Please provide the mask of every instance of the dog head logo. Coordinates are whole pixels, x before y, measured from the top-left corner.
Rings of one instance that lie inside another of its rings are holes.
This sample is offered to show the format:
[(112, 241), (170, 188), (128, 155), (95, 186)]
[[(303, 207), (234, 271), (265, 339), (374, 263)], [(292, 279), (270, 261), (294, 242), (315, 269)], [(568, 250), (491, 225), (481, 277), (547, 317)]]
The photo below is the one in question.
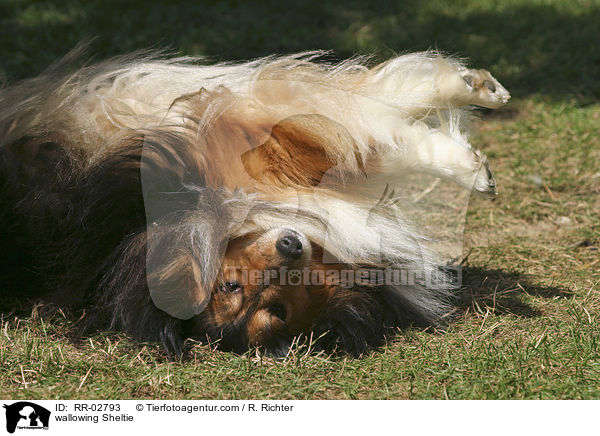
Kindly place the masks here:
[(48, 429), (50, 416), (51, 412), (43, 407), (31, 402), (18, 402), (10, 405), (4, 405), (6, 416), (6, 428), (9, 433), (14, 433), (17, 428), (22, 429)]

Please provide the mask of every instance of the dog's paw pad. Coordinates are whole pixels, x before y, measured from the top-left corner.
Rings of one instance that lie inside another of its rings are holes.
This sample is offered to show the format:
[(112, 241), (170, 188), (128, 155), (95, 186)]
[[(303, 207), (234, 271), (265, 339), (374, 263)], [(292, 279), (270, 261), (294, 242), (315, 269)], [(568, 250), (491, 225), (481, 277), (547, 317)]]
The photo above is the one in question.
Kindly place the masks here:
[(486, 70), (482, 69), (478, 70), (471, 69), (463, 71), (461, 75), (471, 94), (470, 103), (492, 109), (500, 107), (510, 99), (510, 93)]

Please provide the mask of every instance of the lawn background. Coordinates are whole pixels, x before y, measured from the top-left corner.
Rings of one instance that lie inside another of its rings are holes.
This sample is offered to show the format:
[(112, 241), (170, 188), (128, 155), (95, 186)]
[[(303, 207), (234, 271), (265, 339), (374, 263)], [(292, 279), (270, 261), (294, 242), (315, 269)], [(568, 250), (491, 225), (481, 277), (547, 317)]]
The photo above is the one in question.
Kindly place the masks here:
[[(89, 56), (98, 59), (142, 48), (169, 48), (177, 53), (207, 56), (211, 60), (233, 60), (312, 49), (331, 49), (340, 60), (360, 52), (384, 60), (395, 54), (433, 48), (471, 59), (469, 64), (490, 70), (514, 95), (509, 105), (498, 111), (480, 111), (471, 143), (488, 155), (501, 191), (495, 202), (472, 199), (466, 223), (465, 246), (470, 250), (464, 273), (465, 288), (461, 293), (459, 318), (444, 332), (403, 331), (387, 346), (361, 359), (309, 355), (297, 348), (287, 360), (274, 362), (251, 352), (241, 357), (196, 344), (186, 362), (168, 362), (156, 344), (136, 344), (119, 334), (99, 334), (76, 345), (63, 335), (73, 318), (40, 321), (24, 304), (13, 310), (15, 300), (3, 299), (0, 338), (0, 397), (18, 399), (117, 398), (232, 399), (240, 398), (321, 399), (385, 398), (454, 399), (551, 399), (600, 398), (600, 271), (600, 1), (521, 0), (330, 1), (247, 2), (227, 1), (170, 2), (77, 0), (63, 1), (0, 0), (0, 80), (9, 83), (36, 74), (82, 40), (91, 40)], [(0, 281), (0, 295), (16, 285)]]

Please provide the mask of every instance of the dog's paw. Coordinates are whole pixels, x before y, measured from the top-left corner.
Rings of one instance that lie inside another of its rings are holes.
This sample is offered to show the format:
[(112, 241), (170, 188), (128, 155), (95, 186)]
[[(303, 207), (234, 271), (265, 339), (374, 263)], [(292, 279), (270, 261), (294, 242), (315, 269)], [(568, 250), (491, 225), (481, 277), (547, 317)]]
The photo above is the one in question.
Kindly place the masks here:
[(478, 70), (472, 69), (462, 71), (461, 76), (465, 83), (471, 94), (469, 103), (480, 106), (492, 109), (498, 108), (508, 102), (510, 98), (510, 94), (487, 70), (483, 69)]
[(496, 184), (495, 179), (485, 156), (480, 156), (481, 159), (478, 172), (475, 178), (473, 189), (473, 192), (482, 197), (487, 198), (493, 198), (497, 195)]

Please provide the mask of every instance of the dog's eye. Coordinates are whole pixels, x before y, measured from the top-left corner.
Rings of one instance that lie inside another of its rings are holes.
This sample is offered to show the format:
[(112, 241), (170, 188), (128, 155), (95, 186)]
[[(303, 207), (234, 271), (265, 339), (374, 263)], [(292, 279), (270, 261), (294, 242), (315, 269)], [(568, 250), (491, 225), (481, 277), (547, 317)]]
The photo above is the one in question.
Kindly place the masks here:
[(227, 293), (236, 293), (241, 291), (242, 287), (240, 283), (233, 281), (229, 282), (226, 282), (220, 286), (219, 290), (222, 292)]

